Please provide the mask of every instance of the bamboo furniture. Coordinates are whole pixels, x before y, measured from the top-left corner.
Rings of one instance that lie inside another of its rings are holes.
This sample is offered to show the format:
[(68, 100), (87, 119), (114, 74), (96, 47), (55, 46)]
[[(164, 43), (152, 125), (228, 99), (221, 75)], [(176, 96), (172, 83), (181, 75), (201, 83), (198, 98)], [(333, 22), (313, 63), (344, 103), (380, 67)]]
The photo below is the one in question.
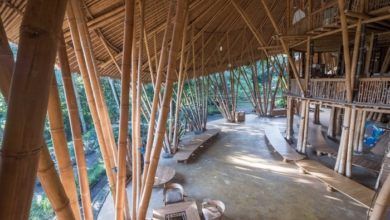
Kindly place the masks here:
[(368, 208), (372, 207), (371, 206), (371, 202), (374, 196), (374, 191), (346, 177), (335, 172), (316, 161), (312, 160), (302, 160), (294, 162), (306, 172), (316, 177), (323, 182), (328, 186), (336, 190)]
[(284, 162), (291, 161), (296, 161), (301, 160), (305, 158), (305, 156), (298, 153), (295, 150), (284, 138), (277, 127), (273, 126), (266, 126), (264, 130), (265, 131), (265, 135), (267, 139), (272, 146), (282, 157)]
[(178, 152), (174, 155), (173, 159), (174, 159), (178, 162), (182, 162), (187, 163), (196, 152), (207, 145), (207, 143), (211, 141), (217, 137), (220, 131), (220, 129), (209, 129), (204, 132), (198, 135), (193, 135), (191, 134), (186, 137), (183, 138), (181, 143), (179, 143), (179, 147)]
[(197, 207), (196, 203), (193, 201), (188, 201), (190, 202), (185, 202), (172, 204), (158, 209), (154, 209), (153, 212), (153, 219), (159, 220), (163, 220), (173, 218), (192, 220), (200, 220), (200, 218)]

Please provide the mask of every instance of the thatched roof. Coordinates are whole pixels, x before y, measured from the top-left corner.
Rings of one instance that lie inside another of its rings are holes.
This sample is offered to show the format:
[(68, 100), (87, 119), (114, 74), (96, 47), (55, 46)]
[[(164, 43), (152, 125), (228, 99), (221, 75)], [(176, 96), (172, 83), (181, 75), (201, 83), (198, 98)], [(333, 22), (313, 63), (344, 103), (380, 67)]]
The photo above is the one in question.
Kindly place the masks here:
[[(204, 46), (204, 59), (205, 67), (204, 74), (226, 69), (230, 65), (238, 65), (250, 62), (254, 59), (258, 59), (262, 54), (259, 43), (254, 36), (230, 0), (189, 0), (189, 24), (187, 28), (188, 36), (186, 51), (189, 52), (189, 69), (192, 73), (192, 41), (194, 41), (195, 53), (195, 75), (202, 75), (202, 43)], [(121, 65), (123, 41), (124, 0), (83, 0), (84, 12), (89, 29), (98, 68), (99, 74), (114, 77), (119, 77), (120, 73), (109, 55), (108, 50), (112, 53), (119, 65)], [(145, 21), (147, 37), (148, 50), (152, 59), (153, 68), (155, 71), (155, 54), (159, 55), (170, 0), (145, 0)], [(254, 26), (258, 29), (261, 36), (268, 45), (277, 44), (273, 39), (274, 29), (260, 2), (256, 0), (235, 0), (250, 19)], [(10, 41), (18, 43), (19, 27), (25, 6), (27, 0), (3, 0), (0, 4), (0, 14)], [(280, 27), (284, 30), (286, 5), (286, 0), (266, 0)], [(78, 71), (77, 62), (73, 50), (67, 19), (65, 18), (63, 27), (70, 63), (73, 71)], [(146, 51), (143, 58), (145, 74), (144, 79), (149, 80), (149, 69)], [(231, 52), (230, 63), (226, 54), (229, 48)], [(135, 35), (139, 37), (139, 27)], [(246, 55), (240, 53), (245, 49)], [(137, 16), (140, 10), (136, 10)]]

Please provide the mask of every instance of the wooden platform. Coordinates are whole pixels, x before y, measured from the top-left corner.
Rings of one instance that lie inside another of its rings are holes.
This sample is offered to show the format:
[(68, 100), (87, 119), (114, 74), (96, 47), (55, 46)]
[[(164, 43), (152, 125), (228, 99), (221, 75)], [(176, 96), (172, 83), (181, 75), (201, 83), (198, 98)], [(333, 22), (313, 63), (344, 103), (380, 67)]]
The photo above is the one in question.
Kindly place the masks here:
[(282, 156), (285, 161), (294, 161), (301, 160), (305, 158), (305, 156), (298, 153), (295, 150), (285, 139), (282, 135), (279, 130), (276, 126), (265, 126), (265, 129), (264, 127), (266, 137), (269, 142), (278, 153)]
[(179, 146), (179, 151), (175, 154), (173, 158), (179, 162), (187, 162), (190, 158), (195, 152), (206, 144), (219, 134), (220, 130), (221, 129), (208, 129), (210, 130), (206, 130), (204, 133), (197, 135), (188, 135), (182, 139), (182, 140)]
[(329, 156), (337, 154), (337, 150), (329, 146), (325, 139), (324, 135), (322, 133), (322, 126), (313, 124), (312, 121), (309, 121), (308, 137), (308, 141), (315, 151), (316, 151), (317, 155), (326, 154), (330, 155)]
[(348, 178), (337, 173), (318, 162), (313, 160), (300, 160), (295, 163), (306, 172), (318, 178), (328, 186), (336, 190), (357, 202), (363, 205), (368, 208), (370, 207), (375, 192), (372, 190)]

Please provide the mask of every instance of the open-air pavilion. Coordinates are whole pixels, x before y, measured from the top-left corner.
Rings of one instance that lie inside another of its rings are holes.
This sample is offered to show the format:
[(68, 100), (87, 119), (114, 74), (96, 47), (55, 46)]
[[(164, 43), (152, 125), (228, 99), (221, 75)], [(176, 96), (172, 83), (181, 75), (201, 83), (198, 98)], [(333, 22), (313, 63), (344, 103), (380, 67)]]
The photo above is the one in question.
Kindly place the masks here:
[[(43, 218), (70, 219), (367, 219), (390, 219), (390, 213), (390, 36), (390, 0), (127, 0), (1, 0), (0, 5), (0, 108), (1, 117), (0, 180), (0, 219), (36, 219), (31, 214), (44, 203), (36, 202), (37, 188), (48, 199), (53, 215)], [(95, 160), (102, 160), (103, 172), (91, 187), (91, 175)], [(85, 136), (92, 133), (97, 151), (92, 157)], [(219, 113), (212, 116), (211, 109)]]

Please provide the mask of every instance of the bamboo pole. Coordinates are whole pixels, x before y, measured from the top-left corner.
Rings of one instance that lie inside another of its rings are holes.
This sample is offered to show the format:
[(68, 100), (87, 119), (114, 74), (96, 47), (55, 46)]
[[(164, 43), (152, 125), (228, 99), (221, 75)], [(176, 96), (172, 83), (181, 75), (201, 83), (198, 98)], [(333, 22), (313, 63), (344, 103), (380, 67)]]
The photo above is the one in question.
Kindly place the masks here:
[(363, 151), (363, 144), (365, 129), (366, 120), (367, 116), (367, 111), (363, 110), (362, 109), (361, 125), (359, 131), (359, 139), (358, 143), (357, 152), (360, 153)]
[(386, 217), (386, 212), (388, 212), (390, 205), (390, 175), (388, 176), (387, 177), (385, 182), (384, 182), (382, 187), (375, 202), (375, 204), (372, 212), (370, 218), (370, 220), (378, 220), (385, 219)]
[[(170, 30), (173, 7), (174, 6), (173, 2), (170, 2), (167, 18), (166, 25), (166, 29), (165, 29), (161, 48), (160, 57), (156, 74), (157, 75), (155, 80), (154, 89), (153, 99), (151, 111), (149, 127), (148, 126), (147, 140), (144, 159), (144, 168), (142, 180), (142, 189), (144, 189), (145, 183), (146, 180), (150, 162), (150, 157), (152, 149), (154, 135), (153, 134), (155, 131), (155, 125), (158, 107), (160, 96), (161, 88), (163, 80), (163, 76), (162, 72), (165, 65), (167, 61), (167, 54), (168, 40), (169, 36), (168, 35), (168, 31)], [(157, 53), (154, 54), (157, 56)]]
[(93, 214), (92, 210), (91, 201), (90, 191), (88, 179), (87, 166), (85, 156), (83, 140), (82, 138), (81, 123), (79, 116), (79, 114), (75, 88), (73, 86), (72, 77), (71, 73), (67, 54), (66, 49), (65, 41), (62, 34), (60, 36), (60, 41), (58, 49), (58, 56), (61, 68), (62, 80), (64, 85), (65, 95), (72, 134), (75, 156), (77, 164), (81, 200), (84, 219), (93, 219)]
[[(51, 204), (56, 215), (56, 219), (63, 220), (74, 219), (74, 215), (68, 198), (58, 175), (55, 169), (54, 164), (51, 159), (50, 154), (45, 143), (40, 154), (37, 174), (39, 179), (46, 194)], [(14, 63), (13, 55), (9, 46), (7, 37), (4, 29), (2, 25), (1, 18), (0, 20), (0, 75), (1, 81), (0, 86), (0, 90), (5, 99), (6, 102), (8, 102), (11, 79)]]
[(346, 175), (347, 177), (351, 177), (352, 171), (352, 165), (353, 147), (353, 139), (357, 137), (354, 136), (355, 132), (356, 113), (356, 109), (357, 108), (353, 107), (351, 112), (351, 116), (350, 125), (348, 136), (347, 154), (346, 163)]
[(81, 6), (81, 2), (74, 0), (70, 0), (70, 4), (73, 11), (74, 16), (77, 23), (77, 31), (78, 29), (83, 54), (92, 90), (95, 101), (97, 112), (99, 116), (102, 129), (104, 131), (106, 144), (108, 146), (111, 148), (111, 155), (113, 155), (114, 164), (117, 166), (117, 148), (113, 134), (110, 119), (108, 113), (107, 107), (104, 101), (104, 97), (102, 93), (97, 71), (95, 64), (95, 60), (90, 37), (86, 24), (84, 15)]
[(71, 161), (67, 143), (66, 134), (64, 128), (64, 124), (62, 116), (60, 99), (58, 91), (57, 84), (55, 77), (53, 77), (50, 88), (50, 92), (48, 104), (48, 109), (47, 109), (51, 135), (52, 140), (55, 154), (57, 160), (60, 177), (66, 193), (70, 201), (71, 206), (76, 219), (81, 219), (81, 214), (79, 205), (78, 200), (77, 190), (73, 168), (72, 161)]
[(129, 110), (130, 79), (131, 69), (131, 59), (133, 43), (134, 18), (135, 6), (135, 0), (126, 0), (125, 5), (124, 40), (122, 66), (121, 85), (120, 108), (120, 113), (118, 147), (118, 161), (117, 184), (117, 189), (115, 207), (115, 220), (122, 220), (124, 217), (124, 201), (126, 190), (126, 160), (127, 144), (128, 132)]
[(95, 101), (92, 90), (91, 85), (88, 74), (86, 65), (84, 60), (79, 34), (75, 17), (72, 9), (69, 4), (67, 15), (71, 34), (75, 53), (78, 65), (83, 79), (85, 91), (89, 108), (91, 113), (92, 118), (96, 132), (102, 156), (104, 162), (105, 168), (109, 183), (110, 188), (113, 198), (115, 198), (116, 190), (116, 180), (114, 176), (113, 171), (115, 168), (115, 164), (111, 154), (112, 152), (108, 149), (100, 122), (100, 119), (97, 112)]
[(287, 96), (287, 122), (286, 135), (286, 139), (290, 141), (292, 140), (293, 134), (293, 126), (294, 120), (293, 103), (293, 98), (291, 96)]
[(147, 174), (145, 183), (144, 188), (140, 202), (139, 211), (136, 219), (145, 219), (152, 191), (152, 189), (162, 147), (164, 132), (165, 134), (166, 127), (165, 125), (169, 109), (169, 103), (171, 98), (173, 87), (174, 76), (174, 72), (176, 69), (176, 61), (177, 55), (180, 49), (181, 41), (186, 39), (182, 39), (184, 33), (187, 29), (184, 29), (185, 23), (185, 19), (188, 8), (188, 4), (187, 0), (177, 1), (176, 9), (173, 32), (171, 48), (169, 53), (166, 77), (166, 85), (163, 99), (162, 104), (162, 108), (158, 120), (158, 125), (153, 143), (153, 150), (151, 156), (151, 161), (150, 168)]
[(47, 108), (50, 82), (52, 77), (51, 72), (55, 61), (55, 57), (57, 42), (57, 36), (62, 26), (66, 5), (66, 1), (58, 1), (54, 0), (48, 1), (29, 0), (27, 3), (21, 26), (17, 59), (11, 83), (8, 110), (1, 151), (0, 164), (0, 192), (1, 196), (0, 207), (0, 219), (28, 219), (38, 166), (39, 156), (42, 148), (44, 144), (42, 139), (46, 112)]

